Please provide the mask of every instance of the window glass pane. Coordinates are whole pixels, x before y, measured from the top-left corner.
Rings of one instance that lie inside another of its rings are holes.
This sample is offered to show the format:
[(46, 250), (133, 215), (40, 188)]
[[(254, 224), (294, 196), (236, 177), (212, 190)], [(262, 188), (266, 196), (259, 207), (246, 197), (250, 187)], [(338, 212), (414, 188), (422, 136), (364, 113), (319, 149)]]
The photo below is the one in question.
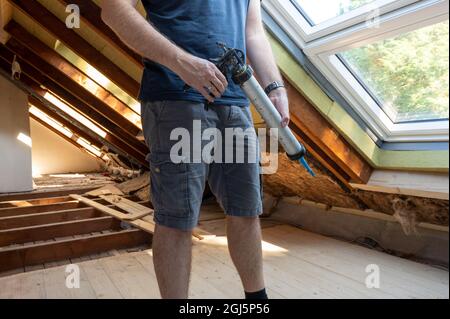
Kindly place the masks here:
[(347, 66), (378, 101), (380, 105), (395, 123), (403, 122), (443, 119), (449, 119), (449, 23), (446, 21), (389, 39), (341, 53), (340, 56)]
[(341, 15), (365, 5), (377, 1), (375, 0), (291, 0), (300, 10), (303, 14), (309, 21), (312, 25), (316, 25)]

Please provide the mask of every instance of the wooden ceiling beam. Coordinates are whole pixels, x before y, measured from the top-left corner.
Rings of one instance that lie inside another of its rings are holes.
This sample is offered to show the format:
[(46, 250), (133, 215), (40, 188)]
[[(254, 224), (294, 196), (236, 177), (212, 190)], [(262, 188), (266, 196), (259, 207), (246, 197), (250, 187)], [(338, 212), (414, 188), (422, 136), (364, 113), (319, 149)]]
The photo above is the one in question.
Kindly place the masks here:
[(308, 101), (285, 79), (290, 101), (290, 111), (292, 119), (292, 124), (297, 128), (293, 130), (309, 145), (311, 151), (323, 165), (332, 171), (339, 179), (347, 184), (356, 182), (365, 184), (367, 183), (373, 170), (370, 164), (356, 151), (352, 145), (345, 140), (320, 113), (316, 110), (312, 104)]
[[(99, 85), (85, 74), (56, 52), (31, 34), (24, 28), (12, 19), (5, 27), (5, 30), (13, 37), (47, 62), (65, 74), (75, 82), (88, 91), (98, 99), (105, 105), (129, 120), (132, 119), (132, 124), (135, 119), (140, 120), (140, 116), (127, 105), (118, 99), (108, 91)], [(92, 89), (88, 90), (85, 88), (90, 85)]]
[(85, 131), (81, 130), (76, 126), (55, 112), (52, 112), (37, 98), (29, 95), (28, 102), (34, 106), (49, 117), (60, 123), (67, 128), (73, 133), (78, 136), (86, 140), (91, 144), (100, 149), (104, 145), (92, 139), (90, 135), (85, 132), (89, 129), (87, 127)]
[[(102, 110), (106, 114), (108, 114), (109, 118), (135, 136), (139, 133), (140, 129), (124, 118), (122, 114), (117, 110), (110, 107), (109, 103), (113, 103), (118, 102), (111, 99), (104, 100), (110, 93), (105, 90), (97, 95), (92, 93), (83, 87), (80, 83), (87, 80), (87, 76), (75, 68), (66, 60), (55, 51), (48, 47), (38, 39), (32, 35), (15, 21), (11, 21), (5, 28), (13, 38), (8, 41), (6, 46), (12, 50), (22, 52), (24, 56), (20, 56), (29, 63), (42, 71), (42, 73), (56, 81), (90, 105)], [(128, 107), (123, 104), (117, 107), (121, 112)], [(36, 54), (40, 59), (35, 59)]]
[(118, 232), (114, 232), (106, 234), (92, 235), (88, 237), (79, 238), (64, 240), (57, 240), (57, 241), (18, 247), (5, 247), (0, 250), (0, 260), (3, 260), (0, 264), (0, 272), (18, 268), (51, 262), (61, 260), (81, 257), (114, 249), (123, 249), (137, 246), (145, 244), (151, 244), (152, 236), (138, 229), (131, 229)]
[[(84, 146), (78, 144), (75, 140), (63, 134), (53, 127), (38, 117), (33, 114), (30, 113), (30, 118), (34, 119), (34, 120), (62, 138), (69, 143), (76, 147), (81, 151), (83, 152), (87, 152), (88, 150), (83, 147)], [(93, 155), (95, 156), (100, 160), (94, 153)]]
[[(42, 59), (36, 54), (30, 51), (15, 39), (11, 38), (7, 44), (7, 48), (26, 62), (21, 62), (23, 72), (52, 92), (74, 107), (87, 117), (124, 141), (145, 157), (148, 152), (146, 145), (138, 140), (135, 134), (138, 129), (119, 114), (104, 106), (102, 102), (65, 75), (65, 74)], [(0, 46), (0, 52), (5, 51)], [(124, 124), (122, 125), (118, 124), (117, 122)]]
[(0, 230), (3, 230), (16, 228), (20, 228), (32, 226), (43, 225), (67, 221), (85, 219), (99, 217), (104, 214), (96, 210), (92, 207), (86, 207), (84, 208), (79, 208), (67, 210), (48, 212), (18, 216), (0, 218)]
[[(22, 70), (21, 81), (33, 90), (34, 93), (43, 99), (47, 89), (72, 105), (76, 105), (78, 110), (85, 116), (94, 122), (106, 129), (109, 133), (103, 138), (90, 130), (86, 131), (91, 133), (91, 139), (96, 139), (113, 151), (126, 157), (147, 168), (149, 163), (145, 160), (145, 153), (138, 151), (130, 145), (130, 137), (123, 132), (123, 129), (111, 122), (101, 113), (87, 105), (69, 92), (51, 80), (46, 77), (38, 70), (19, 58)], [(8, 50), (5, 46), (0, 45), (0, 67), (8, 73), (11, 68), (11, 64), (13, 57), (13, 53)], [(53, 114), (58, 114), (63, 112), (54, 107), (55, 110), (51, 110)], [(70, 116), (64, 113), (64, 117), (72, 119)], [(85, 128), (80, 123), (78, 127)], [(46, 103), (52, 104), (47, 100)], [(47, 88), (43, 89), (41, 85)]]
[(36, 225), (20, 228), (0, 230), (0, 246), (6, 246), (31, 242), (51, 240), (55, 238), (66, 237), (84, 234), (89, 234), (95, 232), (100, 232), (108, 230), (118, 230), (120, 226), (120, 221), (110, 216), (100, 216), (102, 217), (97, 217), (79, 220), (65, 221), (56, 223), (41, 225)]
[[(60, 115), (47, 107), (40, 100), (35, 97), (29, 96), (29, 102), (35, 106), (40, 110), (45, 113), (52, 118), (61, 123), (68, 128), (77, 135), (86, 139), (91, 142), (92, 140), (90, 136), (86, 132), (91, 129), (84, 126), (80, 122), (77, 126), (72, 123), (64, 118)], [(110, 144), (111, 144), (118, 148), (124, 153), (131, 156), (140, 163), (146, 167), (148, 164), (143, 155), (137, 152), (132, 148), (128, 145), (113, 135), (107, 134), (104, 139)], [(94, 145), (101, 148), (96, 142)], [(83, 127), (83, 129), (79, 129), (79, 126)]]
[(92, 28), (104, 39), (113, 47), (114, 47), (126, 55), (128, 59), (136, 64), (139, 68), (143, 68), (142, 57), (137, 53), (128, 47), (109, 27), (109, 26), (104, 23), (101, 17), (101, 8), (92, 1), (80, 0), (59, 0), (62, 4), (66, 6), (72, 4), (77, 5), (80, 9), (81, 16), (82, 20)]
[(73, 30), (68, 28), (62, 21), (37, 1), (21, 0), (8, 0), (14, 7), (20, 10), (31, 18), (41, 26), (71, 49), (122, 89), (134, 98), (138, 96), (140, 86), (136, 81), (92, 46)]

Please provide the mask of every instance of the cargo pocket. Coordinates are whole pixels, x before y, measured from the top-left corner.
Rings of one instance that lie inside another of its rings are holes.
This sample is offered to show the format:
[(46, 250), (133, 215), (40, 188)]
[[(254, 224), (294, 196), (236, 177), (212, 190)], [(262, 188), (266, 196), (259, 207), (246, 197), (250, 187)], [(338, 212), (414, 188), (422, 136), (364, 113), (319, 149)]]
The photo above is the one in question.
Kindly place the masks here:
[(152, 197), (153, 205), (157, 213), (160, 214), (175, 218), (189, 218), (191, 215), (191, 211), (189, 203), (188, 180), (188, 167), (186, 163), (175, 164), (171, 160), (169, 154), (154, 153), (150, 153), (147, 157), (150, 164), (152, 191)]

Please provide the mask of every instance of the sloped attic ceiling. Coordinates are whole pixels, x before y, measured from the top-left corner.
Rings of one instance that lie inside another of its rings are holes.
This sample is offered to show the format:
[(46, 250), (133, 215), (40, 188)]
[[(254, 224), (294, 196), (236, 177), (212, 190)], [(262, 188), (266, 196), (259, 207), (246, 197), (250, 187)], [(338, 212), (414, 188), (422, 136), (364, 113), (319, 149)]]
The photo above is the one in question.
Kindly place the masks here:
[[(21, 84), (30, 92), (30, 101), (44, 111), (72, 125), (80, 134), (84, 133), (87, 139), (101, 147), (105, 146), (137, 166), (148, 167), (145, 157), (148, 151), (146, 145), (138, 137), (141, 131), (138, 115), (132, 101), (136, 99), (142, 68), (139, 56), (126, 47), (101, 20), (98, 1), (39, 0), (35, 1), (15, 0), (0, 0), (11, 4), (13, 20), (7, 23), (4, 29), (13, 37), (0, 47), (0, 68), (9, 73), (15, 54), (22, 68)], [(351, 183), (363, 184), (368, 181), (373, 170), (369, 162), (326, 119), (293, 85), (288, 87), (291, 102), (292, 128), (298, 138), (307, 146), (314, 168), (318, 173), (318, 177), (314, 179), (306, 175), (302, 168), (296, 164), (288, 162), (285, 157), (280, 156), (280, 168), (277, 174), (265, 177), (265, 190), (277, 196), (298, 196), (328, 205), (364, 209), (373, 209), (388, 214), (394, 214), (394, 200), (399, 198), (404, 201), (411, 198), (372, 192), (356, 191)], [(448, 225), (448, 201), (413, 199), (414, 209), (421, 211), (419, 220)], [(80, 29), (66, 29), (64, 22), (66, 16), (65, 7), (69, 2), (80, 5), (82, 17)], [(61, 102), (88, 119), (105, 134), (100, 133), (91, 125), (80, 121), (58, 107)]]

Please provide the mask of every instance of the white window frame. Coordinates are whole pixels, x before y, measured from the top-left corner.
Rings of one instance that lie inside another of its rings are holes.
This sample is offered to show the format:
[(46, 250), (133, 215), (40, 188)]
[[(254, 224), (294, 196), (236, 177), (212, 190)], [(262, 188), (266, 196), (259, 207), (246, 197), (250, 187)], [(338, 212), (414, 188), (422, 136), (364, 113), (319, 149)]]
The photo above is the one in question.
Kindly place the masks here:
[[(290, 36), (296, 44), (300, 46), (311, 61), (327, 79), (346, 99), (380, 139), (387, 142), (406, 142), (449, 141), (449, 120), (402, 123), (395, 123), (391, 120), (367, 91), (335, 54), (402, 34), (444, 21), (449, 19), (449, 0), (424, 0), (420, 1), (406, 0), (380, 0), (314, 26), (310, 24), (289, 0), (263, 0), (263, 6)], [(368, 17), (376, 19), (376, 28), (372, 23), (367, 23)], [(380, 13), (379, 18), (373, 15), (374, 10)], [(374, 5), (380, 5), (379, 9), (374, 9)]]

